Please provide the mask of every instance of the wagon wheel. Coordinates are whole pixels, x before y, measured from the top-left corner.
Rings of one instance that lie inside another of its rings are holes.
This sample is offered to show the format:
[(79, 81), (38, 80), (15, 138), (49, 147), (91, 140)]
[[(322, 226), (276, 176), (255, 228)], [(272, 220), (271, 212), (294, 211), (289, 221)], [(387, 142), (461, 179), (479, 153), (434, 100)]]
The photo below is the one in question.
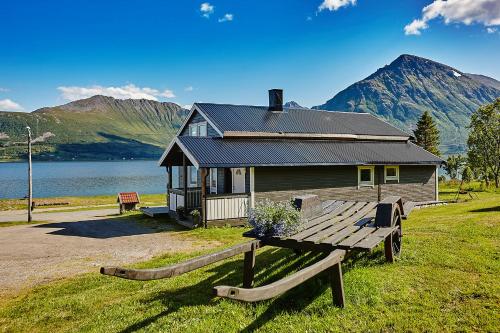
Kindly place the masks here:
[(394, 262), (395, 258), (400, 256), (401, 252), (402, 244), (402, 235), (401, 214), (401, 210), (398, 204), (394, 210), (391, 226), (397, 227), (390, 236), (385, 239), (385, 252), (386, 260), (390, 262)]

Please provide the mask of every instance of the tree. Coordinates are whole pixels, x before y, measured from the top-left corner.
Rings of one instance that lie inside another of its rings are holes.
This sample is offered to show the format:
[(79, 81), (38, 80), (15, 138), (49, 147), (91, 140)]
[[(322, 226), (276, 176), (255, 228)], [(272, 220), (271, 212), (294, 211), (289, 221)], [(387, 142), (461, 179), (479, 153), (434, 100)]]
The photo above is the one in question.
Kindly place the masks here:
[(463, 181), (468, 183), (472, 181), (474, 179), (474, 175), (472, 169), (468, 165), (463, 169), (462, 174), (462, 179)]
[(446, 164), (444, 168), (446, 172), (450, 177), (452, 179), (457, 179), (461, 169), (465, 162), (465, 158), (460, 155), (450, 155), (447, 159)]
[(416, 144), (420, 146), (426, 150), (440, 157), (440, 152), (438, 148), (439, 144), (439, 132), (433, 119), (429, 112), (425, 111), (417, 123), (417, 127), (414, 133), (416, 140)]
[(500, 98), (498, 98), (491, 104), (481, 106), (477, 111), (472, 114), (469, 128), (470, 130), (467, 142), (468, 146), (468, 159), (472, 166), (480, 170), (488, 186), (490, 173), (497, 189), (500, 185)]

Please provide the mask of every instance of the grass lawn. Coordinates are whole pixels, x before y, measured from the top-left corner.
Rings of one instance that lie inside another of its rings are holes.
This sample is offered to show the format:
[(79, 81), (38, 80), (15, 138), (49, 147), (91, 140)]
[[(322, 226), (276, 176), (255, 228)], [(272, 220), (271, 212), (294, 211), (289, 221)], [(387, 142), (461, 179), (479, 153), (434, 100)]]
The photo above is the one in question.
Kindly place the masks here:
[[(381, 331), (395, 332), (406, 331), (473, 331), (500, 332), (500, 193), (479, 193), (479, 200), (415, 210), (403, 224), (404, 232), (403, 255), (395, 264), (384, 263), (382, 247), (368, 255), (359, 256), (348, 261), (343, 265), (346, 309), (333, 308), (327, 275), (321, 275), (275, 299), (251, 304), (211, 297), (211, 288), (216, 285), (242, 285), (242, 255), (172, 279), (145, 282), (131, 281), (91, 273), (42, 286), (12, 298), (0, 301), (0, 332), (24, 332), (132, 332), (136, 331), (167, 332), (215, 332), (260, 331), (266, 332)], [(264, 247), (258, 252), (256, 284), (270, 283), (319, 259), (317, 255), (307, 254), (298, 257), (288, 250)], [(225, 246), (241, 241), (242, 228), (221, 228), (217, 229), (183, 231), (186, 237), (221, 241)], [(178, 254), (158, 258), (136, 266), (152, 267), (179, 262), (191, 256)]]
[[(91, 206), (112, 205), (116, 207), (116, 195), (107, 195), (103, 196), (62, 197), (46, 198), (34, 198), (33, 200), (37, 203), (50, 203), (54, 205), (40, 206), (39, 209), (61, 207), (66, 207)], [(17, 199), (0, 199), (0, 211), (5, 210), (27, 209), (27, 200)], [(139, 206), (165, 205), (165, 194), (140, 194), (141, 203)], [(59, 205), (56, 203), (70, 203), (66, 205)]]

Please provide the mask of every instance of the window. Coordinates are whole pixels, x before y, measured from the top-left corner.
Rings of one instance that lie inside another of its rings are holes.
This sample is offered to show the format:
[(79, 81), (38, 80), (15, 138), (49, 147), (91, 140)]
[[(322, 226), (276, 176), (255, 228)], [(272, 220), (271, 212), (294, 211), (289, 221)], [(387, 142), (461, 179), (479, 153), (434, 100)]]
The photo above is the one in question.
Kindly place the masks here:
[(205, 122), (199, 122), (201, 123), (197, 123), (191, 124), (189, 126), (189, 135), (192, 136), (207, 136), (207, 123)]
[(198, 170), (196, 167), (192, 166), (188, 166), (188, 170), (189, 178), (188, 176), (189, 187), (197, 187), (198, 183)]
[(399, 182), (399, 166), (385, 166), (384, 169), (384, 178), (385, 182), (390, 181), (394, 181)]
[(210, 168), (209, 175), (210, 193), (213, 194), (217, 194), (217, 169), (215, 168)]
[(358, 188), (363, 187), (373, 187), (374, 185), (374, 166), (359, 166), (358, 169)]

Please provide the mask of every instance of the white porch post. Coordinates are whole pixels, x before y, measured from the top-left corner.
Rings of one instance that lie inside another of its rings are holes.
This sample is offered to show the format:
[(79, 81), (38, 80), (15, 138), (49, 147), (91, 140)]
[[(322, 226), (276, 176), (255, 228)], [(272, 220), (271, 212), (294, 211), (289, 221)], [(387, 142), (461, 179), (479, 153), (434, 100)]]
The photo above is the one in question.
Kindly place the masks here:
[(250, 202), (250, 206), (251, 208), (255, 208), (255, 169), (254, 167), (250, 167), (250, 195), (251, 193)]

